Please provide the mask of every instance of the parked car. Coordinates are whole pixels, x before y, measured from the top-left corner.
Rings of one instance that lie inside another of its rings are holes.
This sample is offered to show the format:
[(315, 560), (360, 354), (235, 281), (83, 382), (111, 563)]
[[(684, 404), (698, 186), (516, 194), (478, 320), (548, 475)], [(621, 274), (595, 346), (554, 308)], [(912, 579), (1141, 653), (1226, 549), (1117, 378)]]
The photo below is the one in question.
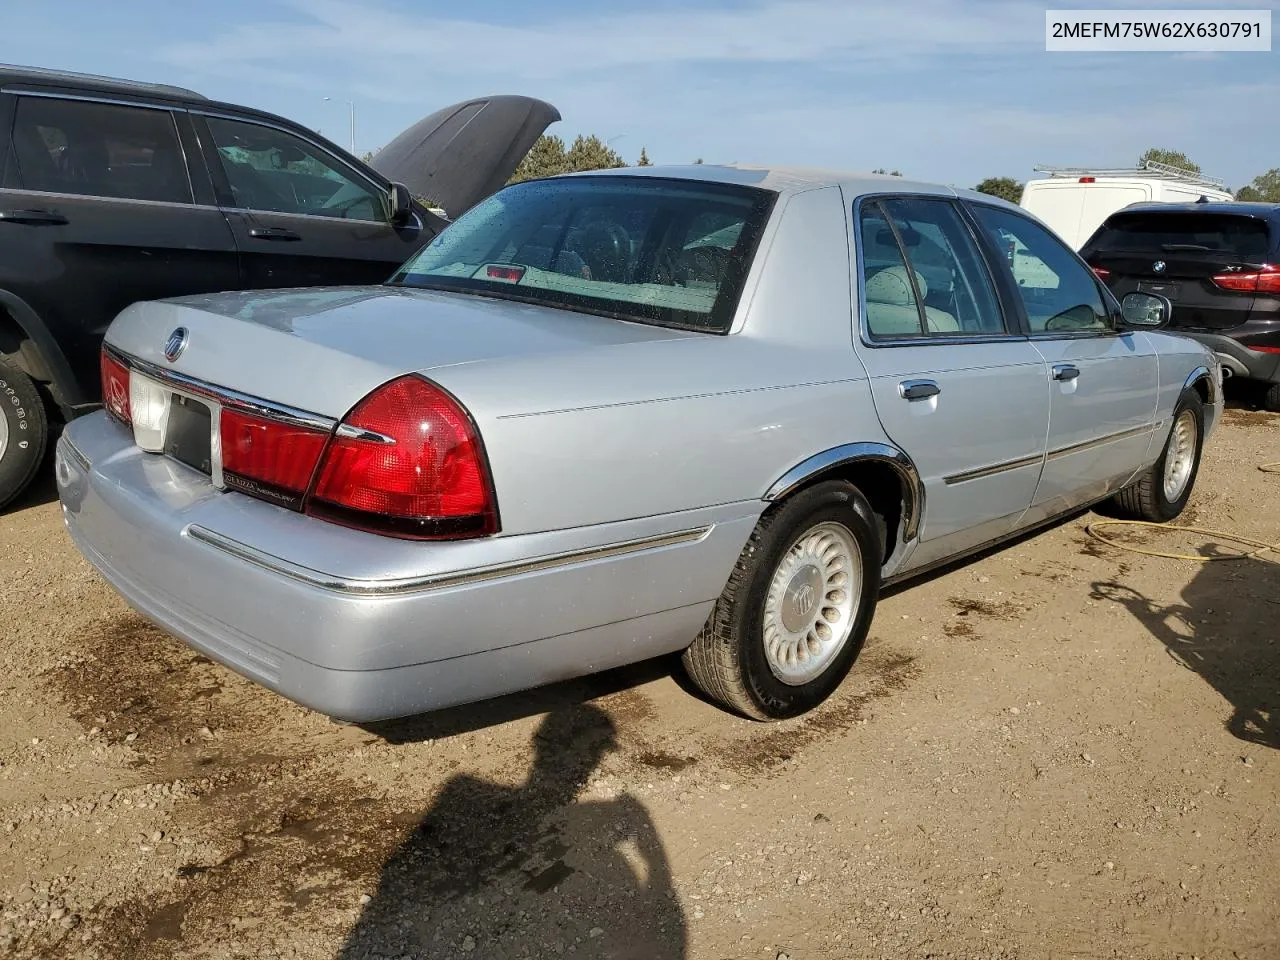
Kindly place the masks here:
[(27, 486), (42, 462), (50, 419), (66, 420), (99, 406), (98, 356), (104, 330), (116, 313), (134, 301), (230, 289), (382, 282), (446, 224), (410, 196), (426, 196), (454, 216), (504, 184), (534, 140), (560, 115), (548, 104), (522, 97), (488, 97), (449, 107), (420, 121), (381, 151), (373, 170), (313, 131), (272, 114), (207, 99), (186, 89), (0, 65), (0, 397), (0, 508)]
[(1100, 169), (1039, 166), (1035, 170), (1048, 175), (1026, 182), (1020, 204), (1051, 227), (1074, 249), (1079, 249), (1110, 214), (1136, 203), (1181, 203), (1198, 202), (1202, 197), (1209, 201), (1231, 201), (1233, 197), (1221, 179), (1204, 176), (1199, 172), (1148, 160), (1135, 169)]
[[(693, 165), (552, 178), (510, 186), (474, 207), (381, 286), (191, 297), (130, 306), (109, 327), (101, 360), (106, 410), (72, 422), (58, 444), (57, 477), (68, 530), (85, 556), (138, 609), (197, 649), (288, 697), (332, 716), (361, 722), (428, 711), (682, 650), (689, 674), (710, 697), (752, 718), (800, 715), (832, 693), (857, 657), (883, 587), (1105, 499), (1148, 521), (1177, 517), (1193, 489), (1203, 441), (1221, 415), (1219, 365), (1200, 343), (1159, 332), (1168, 301), (1134, 292), (1119, 305), (1081, 259), (1039, 222), (997, 198), (888, 177)], [(1041, 284), (1019, 283), (1002, 252), (1014, 240), (1040, 259)], [(917, 250), (950, 258), (946, 275), (914, 269)]]
[(1163, 296), (1173, 303), (1169, 328), (1203, 343), (1218, 355), (1224, 374), (1256, 382), (1262, 387), (1262, 400), (1268, 410), (1280, 411), (1280, 204), (1231, 202), (1182, 205), (1142, 205), (1110, 217), (1082, 249), (1082, 254), (1118, 296), (1139, 290)]

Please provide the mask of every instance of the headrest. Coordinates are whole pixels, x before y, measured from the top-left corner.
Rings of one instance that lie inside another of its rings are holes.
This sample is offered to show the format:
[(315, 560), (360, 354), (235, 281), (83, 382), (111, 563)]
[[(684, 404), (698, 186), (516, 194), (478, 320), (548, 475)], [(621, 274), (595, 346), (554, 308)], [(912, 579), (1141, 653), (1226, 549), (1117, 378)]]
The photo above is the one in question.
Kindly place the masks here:
[[(915, 302), (906, 266), (894, 266), (879, 271), (866, 282), (865, 294), (867, 301), (902, 306), (910, 306)], [(928, 292), (926, 281), (919, 271), (915, 271), (915, 278), (922, 297), (926, 297)]]

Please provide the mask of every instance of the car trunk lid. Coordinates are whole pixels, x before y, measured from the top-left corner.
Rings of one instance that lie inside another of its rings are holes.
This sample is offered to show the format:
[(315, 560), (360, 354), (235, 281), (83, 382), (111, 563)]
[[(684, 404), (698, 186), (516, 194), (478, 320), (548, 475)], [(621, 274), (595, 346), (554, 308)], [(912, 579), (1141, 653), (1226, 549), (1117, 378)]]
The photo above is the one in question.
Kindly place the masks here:
[(1174, 306), (1170, 322), (1172, 328), (1199, 330), (1221, 330), (1235, 327), (1247, 321), (1255, 300), (1254, 292), (1227, 289), (1213, 278), (1258, 271), (1273, 245), (1266, 221), (1248, 215), (1223, 213), (1143, 211), (1116, 215), (1110, 218), (1082, 251), (1087, 261), (1104, 277), (1118, 297), (1137, 290), (1166, 296)]
[(478, 98), (443, 108), (413, 124), (376, 153), (370, 165), (388, 179), (405, 184), (416, 198), (442, 207), (452, 220), (505, 184), (533, 145), (550, 124), (562, 118), (553, 105), (527, 96), (504, 95)]

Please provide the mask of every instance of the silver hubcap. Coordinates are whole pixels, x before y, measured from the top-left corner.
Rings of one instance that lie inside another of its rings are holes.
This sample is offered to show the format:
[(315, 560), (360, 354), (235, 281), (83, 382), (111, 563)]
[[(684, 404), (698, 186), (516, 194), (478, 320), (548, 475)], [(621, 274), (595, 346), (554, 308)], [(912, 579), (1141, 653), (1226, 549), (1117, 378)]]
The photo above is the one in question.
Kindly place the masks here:
[(1189, 411), (1183, 411), (1176, 420), (1169, 440), (1166, 452), (1163, 486), (1165, 498), (1171, 503), (1177, 501), (1184, 492), (1191, 474), (1196, 452), (1197, 426), (1194, 415)]
[(9, 429), (8, 420), (4, 413), (0, 411), (0, 460), (2, 460), (6, 452), (9, 439)]
[(819, 677), (848, 641), (860, 601), (863, 561), (850, 531), (839, 523), (825, 522), (808, 529), (796, 539), (781, 560), (770, 583), (764, 610), (763, 634), (767, 661), (773, 674), (786, 685), (800, 685)]

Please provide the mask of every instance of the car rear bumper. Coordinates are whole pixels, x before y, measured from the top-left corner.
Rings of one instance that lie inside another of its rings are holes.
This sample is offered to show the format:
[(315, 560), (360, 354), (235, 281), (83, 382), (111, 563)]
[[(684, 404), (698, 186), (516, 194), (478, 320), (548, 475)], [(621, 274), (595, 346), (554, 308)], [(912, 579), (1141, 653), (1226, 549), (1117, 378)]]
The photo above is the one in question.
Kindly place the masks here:
[(419, 713), (570, 678), (678, 650), (687, 645), (704, 622), (757, 518), (757, 505), (739, 504), (596, 527), (454, 543), (413, 543), (347, 530), (235, 494), (218, 492), (196, 471), (134, 447), (126, 433), (100, 413), (70, 423), (57, 447), (57, 478), (66, 527), (83, 556), (141, 613), (203, 653), (296, 702), (341, 719), (364, 722)]
[(1232, 376), (1267, 382), (1280, 382), (1280, 354), (1266, 353), (1249, 349), (1233, 337), (1222, 334), (1185, 331), (1171, 328), (1169, 332), (1195, 340), (1214, 351), (1223, 367), (1224, 373)]

